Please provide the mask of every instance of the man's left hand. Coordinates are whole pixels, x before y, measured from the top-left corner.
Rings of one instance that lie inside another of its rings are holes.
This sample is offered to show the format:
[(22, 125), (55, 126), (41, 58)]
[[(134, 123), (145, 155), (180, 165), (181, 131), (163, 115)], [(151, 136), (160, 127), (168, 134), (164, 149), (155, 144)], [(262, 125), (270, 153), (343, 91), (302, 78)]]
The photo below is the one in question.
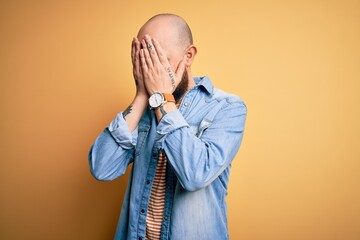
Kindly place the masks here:
[(149, 95), (151, 96), (154, 92), (167, 93), (173, 93), (177, 85), (181, 80), (181, 78), (185, 70), (185, 58), (179, 63), (175, 73), (173, 73), (167, 58), (164, 52), (159, 43), (155, 38), (151, 39), (149, 35), (146, 35), (145, 38), (141, 42), (143, 48), (140, 52), (141, 66), (144, 78), (144, 82)]

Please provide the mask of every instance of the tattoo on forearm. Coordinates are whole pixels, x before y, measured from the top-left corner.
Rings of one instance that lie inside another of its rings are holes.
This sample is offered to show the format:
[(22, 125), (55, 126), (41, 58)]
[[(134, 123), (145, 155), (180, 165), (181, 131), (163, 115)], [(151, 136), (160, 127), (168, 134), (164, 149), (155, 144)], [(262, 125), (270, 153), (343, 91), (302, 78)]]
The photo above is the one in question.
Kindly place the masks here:
[(123, 117), (126, 121), (126, 118), (125, 117), (129, 114), (131, 113), (132, 109), (133, 106), (131, 105), (129, 105), (125, 110), (123, 113)]
[(163, 106), (162, 104), (159, 108), (161, 113), (161, 118), (160, 119), (168, 113), (164, 110)]
[(175, 88), (175, 81), (174, 76), (172, 72), (170, 67), (168, 67), (167, 70), (169, 76), (173, 87), (174, 90)]

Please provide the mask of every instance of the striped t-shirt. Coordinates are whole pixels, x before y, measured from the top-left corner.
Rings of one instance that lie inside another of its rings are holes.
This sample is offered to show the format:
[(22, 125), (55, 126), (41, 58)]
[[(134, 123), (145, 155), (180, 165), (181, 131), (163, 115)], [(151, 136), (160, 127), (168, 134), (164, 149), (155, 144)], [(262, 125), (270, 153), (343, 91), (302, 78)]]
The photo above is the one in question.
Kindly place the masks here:
[(157, 168), (155, 175), (149, 200), (147, 215), (146, 220), (146, 240), (156, 240), (160, 239), (162, 223), (163, 216), (165, 205), (166, 181), (166, 170), (167, 160), (165, 155), (162, 151), (159, 152)]

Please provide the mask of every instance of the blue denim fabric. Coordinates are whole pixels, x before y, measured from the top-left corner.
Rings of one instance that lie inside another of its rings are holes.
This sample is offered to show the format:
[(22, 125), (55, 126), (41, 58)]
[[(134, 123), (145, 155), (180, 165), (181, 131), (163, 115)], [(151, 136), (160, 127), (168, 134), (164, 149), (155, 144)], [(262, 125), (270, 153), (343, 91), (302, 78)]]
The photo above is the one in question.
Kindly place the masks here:
[(115, 236), (119, 240), (134, 240), (145, 239), (147, 207), (157, 163), (159, 150), (163, 149), (168, 159), (166, 183), (166, 202), (163, 220), (161, 239), (182, 240), (218, 240), (229, 239), (227, 219), (227, 210), (226, 199), (231, 163), (240, 146), (243, 136), (247, 110), (243, 101), (238, 97), (214, 88), (208, 77), (195, 77), (196, 84), (184, 97), (178, 110), (166, 114), (157, 125), (156, 118), (151, 110), (146, 110), (135, 130), (131, 133), (120, 112), (110, 124), (98, 137), (89, 152), (89, 164), (92, 175), (97, 179), (103, 181), (111, 180), (123, 175), (129, 164), (133, 164)]

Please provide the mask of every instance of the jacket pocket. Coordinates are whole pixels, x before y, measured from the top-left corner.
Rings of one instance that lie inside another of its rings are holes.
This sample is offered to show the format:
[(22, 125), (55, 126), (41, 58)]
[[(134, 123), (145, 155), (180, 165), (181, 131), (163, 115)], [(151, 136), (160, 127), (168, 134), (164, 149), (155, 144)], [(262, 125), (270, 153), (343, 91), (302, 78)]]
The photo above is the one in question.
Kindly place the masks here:
[(198, 124), (189, 124), (191, 129), (191, 130), (196, 137), (200, 138), (205, 130), (211, 126), (212, 122), (211, 120), (205, 118)]

